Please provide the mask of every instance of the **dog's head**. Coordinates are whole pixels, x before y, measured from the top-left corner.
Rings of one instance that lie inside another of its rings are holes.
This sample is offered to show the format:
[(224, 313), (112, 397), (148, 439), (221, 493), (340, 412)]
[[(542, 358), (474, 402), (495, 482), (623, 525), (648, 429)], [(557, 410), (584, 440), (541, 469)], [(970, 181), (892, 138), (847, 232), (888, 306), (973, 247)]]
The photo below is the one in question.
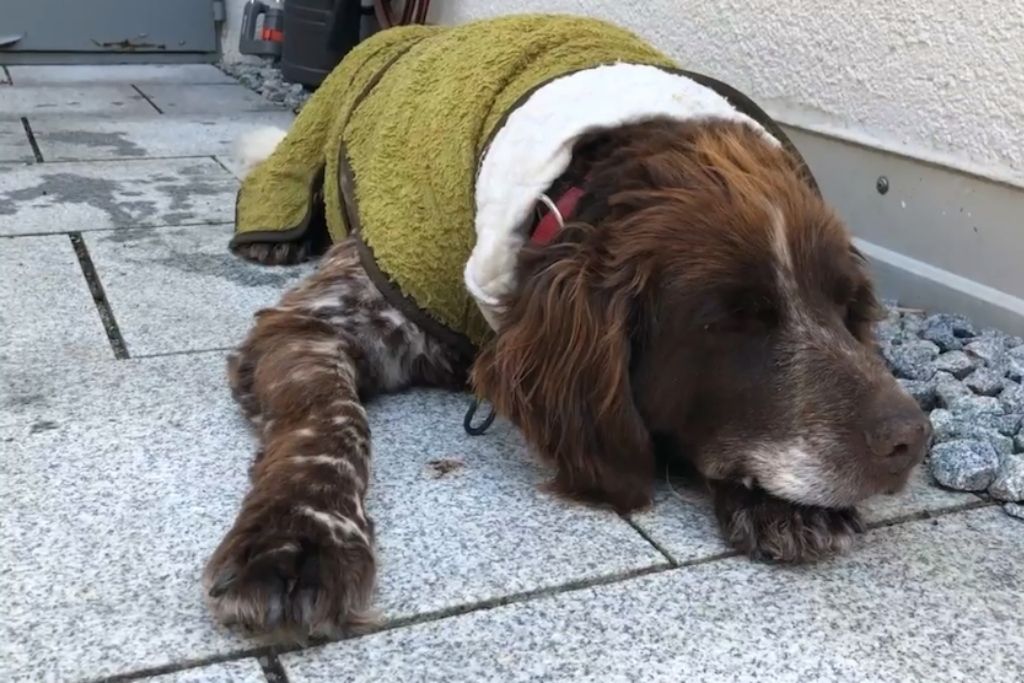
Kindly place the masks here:
[(737, 124), (683, 125), (656, 121), (620, 129), (601, 144), (609, 155), (593, 168), (578, 223), (569, 224), (553, 245), (523, 250), (519, 292), (512, 300), (496, 342), (483, 352), (473, 374), (478, 387), (542, 449), (577, 471), (582, 485), (615, 490), (614, 477), (630, 478), (630, 466), (649, 471), (651, 437), (663, 437), (682, 450), (706, 477), (747, 482), (793, 502), (845, 507), (876, 493), (898, 491), (925, 452), (931, 429), (922, 411), (889, 374), (874, 345), (872, 327), (880, 312), (864, 262), (841, 222), (801, 178), (797, 164), (785, 151), (765, 142), (758, 133)]

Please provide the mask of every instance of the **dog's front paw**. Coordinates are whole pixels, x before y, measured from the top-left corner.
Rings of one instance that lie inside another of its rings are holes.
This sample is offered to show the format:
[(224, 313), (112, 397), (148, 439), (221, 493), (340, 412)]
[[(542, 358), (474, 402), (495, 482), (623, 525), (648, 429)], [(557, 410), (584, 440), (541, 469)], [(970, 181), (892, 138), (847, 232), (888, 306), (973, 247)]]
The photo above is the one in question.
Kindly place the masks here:
[(835, 509), (800, 505), (777, 498), (760, 489), (751, 489), (733, 484), (717, 483), (715, 487), (715, 512), (725, 537), (733, 547), (758, 560), (790, 563), (813, 562), (845, 550), (852, 542), (854, 536), (864, 530), (864, 525), (858, 512), (853, 508)]
[(315, 256), (312, 244), (307, 239), (295, 242), (269, 243), (250, 243), (237, 245), (233, 249), (235, 254), (245, 260), (263, 265), (272, 266), (295, 265), (308, 261)]
[(317, 511), (299, 506), (253, 506), (244, 507), (235, 524), (212, 555), (204, 572), (203, 583), (211, 609), (218, 620), (252, 634), (282, 639), (303, 641), (310, 636), (333, 636), (372, 622), (368, 609), (375, 578), (375, 563), (369, 522), (359, 524), (334, 513)]

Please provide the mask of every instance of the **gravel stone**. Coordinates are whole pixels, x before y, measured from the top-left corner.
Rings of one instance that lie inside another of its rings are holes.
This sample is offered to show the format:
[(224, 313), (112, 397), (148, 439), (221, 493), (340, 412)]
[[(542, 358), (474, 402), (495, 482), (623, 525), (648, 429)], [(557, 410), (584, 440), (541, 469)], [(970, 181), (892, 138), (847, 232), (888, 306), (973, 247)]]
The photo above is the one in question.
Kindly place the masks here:
[(1005, 413), (1024, 413), (1024, 386), (1014, 384), (1009, 386), (1004, 387), (1003, 391), (998, 395), (998, 399)]
[[(936, 443), (945, 442), (957, 439), (969, 439), (989, 443), (999, 455), (1008, 455), (1013, 453), (1015, 449), (1014, 439), (1012, 435), (1006, 435), (994, 424), (976, 423), (960, 419), (954, 414), (944, 422), (940, 415), (939, 428), (935, 437)], [(994, 421), (1003, 418), (994, 416), (990, 416)], [(933, 420), (933, 429), (935, 429), (935, 424)]]
[(1002, 340), (998, 338), (988, 336), (978, 338), (972, 341), (964, 347), (965, 351), (970, 355), (981, 360), (988, 367), (998, 367), (1004, 360), (1006, 356), (1006, 352)]
[(953, 324), (942, 316), (931, 316), (925, 319), (924, 327), (921, 337), (936, 344), (942, 352), (962, 349), (963, 344), (960, 339), (956, 336)]
[(1008, 358), (1003, 369), (1003, 374), (1013, 382), (1020, 383), (1024, 380), (1024, 360), (1013, 358)]
[(948, 327), (957, 338), (969, 338), (977, 336), (977, 330), (971, 321), (965, 316), (958, 314), (945, 314), (942, 313), (929, 316), (925, 321), (926, 326), (937, 326)]
[(979, 423), (984, 415), (1003, 415), (1003, 409), (998, 399), (986, 396), (970, 396), (957, 399), (953, 402), (951, 409), (956, 417), (970, 423)]
[(1024, 505), (1013, 503), (1006, 503), (1003, 507), (1004, 511), (1011, 516), (1024, 520)]
[(1020, 414), (1008, 414), (997, 418), (995, 427), (1000, 433), (1010, 437), (1017, 435), (1021, 430), (1024, 419), (1024, 415)]
[(1014, 502), (1019, 501), (1024, 501), (1024, 455), (1004, 455), (1001, 459), (995, 478), (988, 490), (991, 496), (997, 500)]
[(965, 353), (961, 351), (950, 351), (937, 357), (931, 365), (934, 370), (948, 373), (957, 379), (962, 379), (970, 374), (974, 371), (977, 362)]
[(916, 380), (898, 379), (898, 383), (910, 394), (924, 411), (932, 411), (936, 406), (938, 402), (935, 385), (930, 382)]
[(1000, 464), (999, 456), (989, 443), (977, 440), (959, 439), (937, 445), (932, 450), (930, 458), (930, 468), (934, 479), (947, 488), (965, 491), (982, 491), (988, 488), (994, 480)]
[(930, 412), (929, 418), (933, 428), (933, 437), (935, 442), (939, 443), (951, 440), (957, 436), (957, 424), (951, 411), (946, 409), (936, 409)]
[(963, 437), (986, 442), (1001, 456), (1009, 456), (1013, 454), (1015, 449), (1013, 438), (1004, 435), (996, 430), (981, 428), (974, 428), (965, 431), (962, 435)]
[(945, 372), (937, 372), (932, 381), (934, 386), (939, 407), (949, 408), (959, 399), (973, 396), (972, 391), (950, 374)]
[(907, 338), (913, 338), (920, 337), (925, 327), (925, 320), (923, 314), (915, 313), (904, 313), (901, 318), (901, 327), (904, 333)]
[(1014, 449), (1016, 453), (1024, 453), (1024, 432), (1021, 432), (1015, 437), (1014, 442)]
[(939, 349), (934, 343), (923, 340), (914, 340), (901, 345), (890, 347), (886, 357), (897, 377), (914, 380), (928, 380), (934, 376), (935, 370), (932, 364), (939, 354)]
[(301, 84), (285, 82), (279, 68), (264, 61), (254, 62), (221, 63), (220, 68), (227, 73), (237, 79), (243, 84), (273, 102), (283, 104), (294, 111), (298, 111), (313, 93), (307, 90)]
[(1003, 378), (1001, 374), (989, 368), (979, 368), (966, 377), (964, 384), (976, 393), (985, 396), (996, 396), (1003, 390)]

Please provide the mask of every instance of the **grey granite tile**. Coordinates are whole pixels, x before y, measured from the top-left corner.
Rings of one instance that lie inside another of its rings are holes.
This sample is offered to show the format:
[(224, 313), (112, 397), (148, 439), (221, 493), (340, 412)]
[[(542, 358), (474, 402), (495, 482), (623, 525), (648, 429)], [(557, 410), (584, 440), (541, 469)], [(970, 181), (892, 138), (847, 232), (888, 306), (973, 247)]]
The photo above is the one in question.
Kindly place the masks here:
[(161, 111), (168, 115), (204, 114), (238, 111), (287, 111), (284, 107), (273, 103), (248, 88), (238, 84), (232, 85), (209, 85), (144, 84), (139, 87)]
[(134, 356), (231, 347), (241, 342), (253, 322), (253, 314), (260, 308), (276, 303), (285, 290), (314, 269), (312, 265), (293, 267), (266, 267), (241, 260), (228, 251), (228, 242), (232, 234), (232, 225), (108, 231), (86, 234), (85, 241), (130, 354)]
[(123, 116), (128, 115), (160, 115), (138, 92), (128, 85), (69, 85), (21, 86), (15, 85), (5, 90), (0, 102), (0, 119), (10, 120), (29, 116), (31, 124), (38, 117), (78, 115)]
[[(33, 131), (44, 158), (48, 161), (176, 156), (231, 155), (234, 142), (242, 134), (256, 127), (272, 125), (287, 128), (295, 116), (289, 112), (227, 113), (185, 116), (165, 116), (158, 119), (120, 117), (110, 120), (93, 117), (71, 118), (48, 118), (36, 120), (33, 125)], [(33, 156), (29, 148), (29, 160)], [(0, 136), (0, 151), (3, 144)]]
[(483, 437), (466, 436), (461, 423), (469, 400), (462, 395), (434, 390), (388, 397), (374, 403), (370, 414), (374, 445), (374, 480), (367, 506), (376, 523), (380, 572), (377, 604), (385, 618), (399, 618), (591, 578), (613, 575), (665, 563), (664, 557), (615, 514), (564, 501), (540, 489), (550, 473), (529, 455), (516, 431), (500, 420)]
[(252, 448), (248, 434), (229, 397), (221, 353), (147, 360), (9, 368), (0, 399), (8, 418), (0, 433), (4, 457), (0, 459), (0, 547), (3, 551), (0, 591), (5, 616), (0, 622), (0, 681), (81, 680), (163, 666), (233, 652), (253, 645), (214, 625), (203, 603), (199, 582), (202, 565), (234, 513), (245, 487)]
[(676, 478), (670, 481), (666, 479), (658, 482), (655, 489), (654, 504), (651, 509), (632, 515), (632, 520), (676, 562), (689, 562), (728, 552), (730, 548), (721, 537), (712, 509), (710, 496), (700, 484), (692, 481)]
[(78, 85), (168, 83), (191, 84), (233, 84), (237, 82), (215, 66), (208, 64), (127, 64), (123, 65), (47, 65), (13, 66), (7, 67), (15, 85), (45, 85), (68, 84)]
[(17, 363), (79, 362), (112, 359), (112, 352), (103, 327), (70, 241), (65, 235), (0, 239), (0, 375), (4, 374), (4, 367)]
[[(726, 552), (729, 548), (721, 539), (713, 513), (710, 494), (698, 484), (675, 479), (671, 482), (658, 482), (653, 509), (633, 515), (632, 520), (677, 562), (687, 562)], [(876, 496), (858, 506), (868, 524), (881, 524), (925, 512), (935, 512), (979, 501), (975, 495), (941, 489), (935, 485), (922, 466), (915, 472), (905, 491), (892, 496)]]
[(34, 162), (34, 155), (23, 125), (20, 120), (0, 120), (0, 162)]
[(145, 683), (266, 683), (266, 678), (258, 662), (254, 659), (245, 659), (189, 669), (147, 678), (136, 679)]
[[(245, 486), (252, 444), (228, 396), (221, 354), (197, 354), (38, 369), (14, 368), (6, 384), (7, 421), (0, 431), (5, 457), (1, 459), (0, 548), (19, 549), (4, 559), (0, 595), (6, 616), (0, 625), (0, 679), (7, 681), (61, 680), (112, 675), (239, 651), (253, 644), (213, 625), (204, 607), (198, 580), (204, 560), (231, 523)], [(537, 489), (546, 472), (530, 460), (516, 434), (501, 422), (482, 438), (467, 437), (460, 428), (466, 396), (425, 391), (384, 398), (370, 407), (375, 448), (374, 487), (368, 505), (378, 527), (380, 568), (378, 605), (386, 617), (399, 617), (661, 564), (661, 556), (616, 515), (564, 502)], [(443, 476), (431, 462), (447, 458), (454, 467)]]
[(1024, 675), (1024, 611), (1019, 609), (1024, 580), (1019, 568), (1024, 562), (1020, 525), (992, 508), (872, 531), (851, 554), (815, 567), (781, 568), (728, 559), (408, 627), (282, 657), (291, 683), (346, 681), (927, 681), (1020, 680)]
[(114, 228), (225, 222), (232, 220), (238, 180), (212, 158), (189, 158), (111, 162), (67, 162), (19, 167), (6, 167), (0, 177), (0, 235), (69, 231), (84, 231)]

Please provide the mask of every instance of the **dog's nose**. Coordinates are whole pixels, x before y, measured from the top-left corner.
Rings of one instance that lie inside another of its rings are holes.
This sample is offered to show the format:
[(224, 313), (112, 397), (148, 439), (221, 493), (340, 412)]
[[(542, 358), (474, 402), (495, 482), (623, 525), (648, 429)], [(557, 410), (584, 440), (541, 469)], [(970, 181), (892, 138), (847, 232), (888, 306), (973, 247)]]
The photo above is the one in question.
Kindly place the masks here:
[(884, 459), (887, 467), (895, 473), (916, 465), (923, 459), (930, 439), (932, 429), (929, 421), (923, 413), (922, 412), (905, 413), (878, 420), (867, 429), (866, 436), (868, 447), (874, 455)]

